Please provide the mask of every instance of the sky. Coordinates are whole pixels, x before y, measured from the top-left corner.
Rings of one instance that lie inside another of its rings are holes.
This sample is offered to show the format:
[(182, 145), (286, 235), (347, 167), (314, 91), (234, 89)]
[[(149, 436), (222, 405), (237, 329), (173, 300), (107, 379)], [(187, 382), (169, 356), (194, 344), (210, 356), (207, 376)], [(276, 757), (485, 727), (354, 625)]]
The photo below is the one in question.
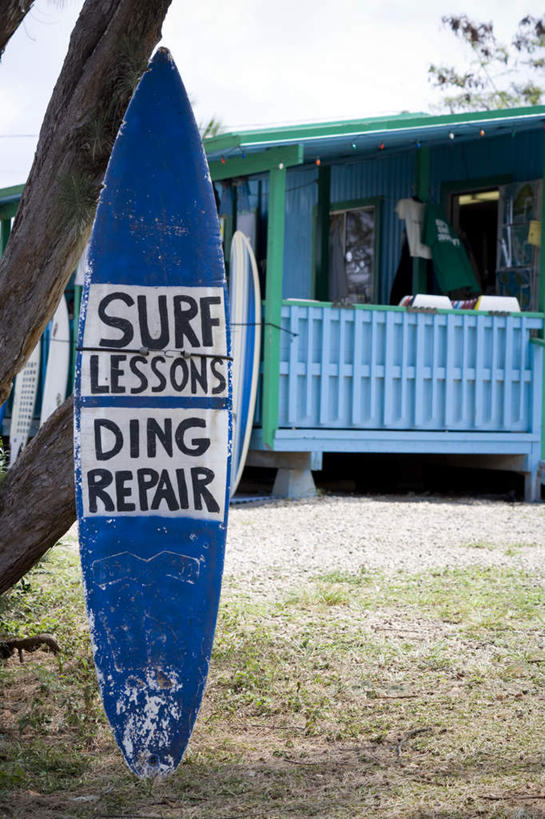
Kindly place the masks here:
[[(462, 66), (467, 60), (467, 51), (440, 22), (443, 14), (467, 13), (478, 21), (493, 21), (499, 36), (509, 39), (524, 14), (542, 15), (543, 5), (533, 0), (446, 0), (444, 5), (436, 0), (319, 0), (208, 0), (173, 0), (163, 26), (162, 44), (171, 50), (200, 123), (216, 116), (227, 130), (286, 124), (354, 118), (411, 111), (434, 111), (441, 97), (428, 80), (428, 65), (435, 62)], [(25, 182), (31, 166), (41, 122), (67, 50), (70, 35), (83, 0), (38, 0), (9, 43), (0, 64), (0, 188)]]

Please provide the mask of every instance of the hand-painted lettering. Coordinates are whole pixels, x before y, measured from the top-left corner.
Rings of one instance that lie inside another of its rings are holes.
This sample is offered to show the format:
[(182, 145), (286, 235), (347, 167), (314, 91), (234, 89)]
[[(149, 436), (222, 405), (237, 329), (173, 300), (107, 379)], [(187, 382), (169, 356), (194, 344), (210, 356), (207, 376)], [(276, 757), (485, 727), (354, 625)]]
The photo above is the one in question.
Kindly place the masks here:
[(168, 516), (184, 511), (196, 517), (221, 520), (225, 506), (226, 465), (221, 446), (211, 446), (220, 443), (227, 447), (228, 433), (228, 414), (226, 410), (202, 409), (159, 409), (108, 407), (108, 417), (104, 417), (104, 408), (88, 407), (81, 410), (81, 427), (82, 451), (85, 455), (81, 464), (85, 515), (136, 515), (144, 513)]
[(114, 291), (103, 297), (98, 306), (98, 315), (102, 323), (106, 326), (121, 330), (122, 334), (120, 338), (101, 338), (99, 342), (99, 346), (120, 348), (128, 346), (131, 342), (134, 336), (134, 330), (130, 321), (118, 315), (110, 315), (105, 311), (110, 305), (116, 301), (120, 301), (128, 306), (134, 305), (134, 299), (127, 293), (119, 291)]
[(227, 334), (225, 315), (224, 292), (222, 287), (156, 287), (98, 284), (89, 289), (83, 345), (81, 395), (100, 395), (215, 396), (226, 395), (228, 387)]

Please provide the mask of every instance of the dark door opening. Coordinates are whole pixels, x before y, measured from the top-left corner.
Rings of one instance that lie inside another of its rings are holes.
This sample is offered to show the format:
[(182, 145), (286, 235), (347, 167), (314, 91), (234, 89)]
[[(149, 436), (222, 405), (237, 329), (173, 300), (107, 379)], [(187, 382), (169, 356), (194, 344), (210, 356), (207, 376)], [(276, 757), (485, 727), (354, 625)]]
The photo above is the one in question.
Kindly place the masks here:
[(480, 284), (482, 294), (497, 294), (496, 272), (497, 266), (497, 244), (499, 188), (486, 189), (453, 194), (451, 201), (451, 215), (453, 227), (464, 243), (470, 260)]

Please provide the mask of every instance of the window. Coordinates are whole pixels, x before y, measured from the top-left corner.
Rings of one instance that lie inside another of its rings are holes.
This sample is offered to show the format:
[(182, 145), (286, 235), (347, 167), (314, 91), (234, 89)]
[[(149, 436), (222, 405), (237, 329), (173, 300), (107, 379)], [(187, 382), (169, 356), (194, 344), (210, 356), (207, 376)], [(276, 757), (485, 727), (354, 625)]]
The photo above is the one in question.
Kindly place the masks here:
[(345, 301), (349, 303), (369, 303), (375, 301), (376, 243), (376, 205), (365, 205), (360, 207), (330, 211), (329, 228), (329, 296), (332, 301)]

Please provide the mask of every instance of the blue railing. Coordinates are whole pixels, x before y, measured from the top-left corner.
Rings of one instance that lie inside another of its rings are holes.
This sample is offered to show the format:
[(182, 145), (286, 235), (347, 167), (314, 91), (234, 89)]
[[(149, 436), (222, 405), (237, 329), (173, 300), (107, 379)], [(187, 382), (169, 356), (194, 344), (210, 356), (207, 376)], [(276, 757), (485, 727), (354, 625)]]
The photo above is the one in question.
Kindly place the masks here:
[(541, 357), (530, 342), (531, 335), (543, 331), (543, 317), (539, 314), (513, 314), (508, 316), (467, 311), (414, 312), (406, 309), (372, 306), (343, 308), (317, 303), (285, 302), (282, 309), (282, 326), (291, 333), (281, 332), (279, 428), (369, 430), (408, 430), (536, 433), (541, 421)]

